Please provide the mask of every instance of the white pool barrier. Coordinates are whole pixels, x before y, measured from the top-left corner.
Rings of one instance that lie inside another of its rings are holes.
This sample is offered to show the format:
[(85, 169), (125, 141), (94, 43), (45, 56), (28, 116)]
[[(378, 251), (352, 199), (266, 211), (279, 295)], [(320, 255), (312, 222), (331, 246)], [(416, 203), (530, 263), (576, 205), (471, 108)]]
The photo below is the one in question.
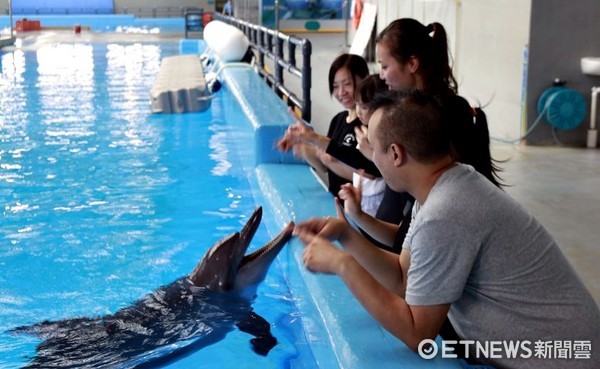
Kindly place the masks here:
[(206, 110), (210, 107), (210, 102), (212, 97), (205, 78), (203, 68), (197, 55), (180, 55), (163, 58), (161, 66), (150, 94), (151, 102), (151, 108), (153, 113), (176, 113), (199, 112)]
[(214, 54), (223, 62), (238, 62), (242, 60), (250, 45), (249, 41), (242, 31), (236, 27), (221, 21), (213, 20), (207, 24), (204, 30), (204, 39), (207, 45)]

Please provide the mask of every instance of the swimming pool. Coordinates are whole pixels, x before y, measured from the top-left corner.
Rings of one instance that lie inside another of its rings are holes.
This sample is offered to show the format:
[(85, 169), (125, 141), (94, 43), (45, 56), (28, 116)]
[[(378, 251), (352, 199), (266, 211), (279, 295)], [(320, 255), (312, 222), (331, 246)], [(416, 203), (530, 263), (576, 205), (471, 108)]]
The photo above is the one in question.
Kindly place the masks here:
[[(0, 264), (3, 271), (0, 281), (0, 331), (45, 320), (101, 315), (116, 311), (160, 286), (190, 272), (215, 241), (239, 229), (257, 205), (238, 153), (229, 149), (239, 137), (234, 126), (225, 124), (222, 98), (217, 96), (210, 111), (199, 114), (173, 115), (149, 115), (149, 92), (162, 57), (178, 53), (178, 43), (87, 44), (59, 42), (40, 46), (26, 43), (23, 50), (2, 53), (3, 77), (0, 92), (2, 119), (0, 126), (0, 201), (2, 205)], [(170, 367), (241, 367), (229, 359), (234, 351), (237, 358), (265, 367), (317, 367), (311, 351), (302, 348), (308, 346), (281, 268), (275, 264), (255, 303), (255, 310), (273, 324), (280, 343), (267, 358), (259, 357), (247, 348), (249, 336), (237, 331), (231, 333), (223, 345), (209, 346), (188, 358), (174, 363)], [(0, 367), (19, 367), (34, 353), (36, 338), (3, 333), (0, 337)], [(270, 237), (264, 225), (255, 237), (254, 246), (265, 244)]]
[[(246, 68), (228, 68), (222, 74), (224, 85), (209, 112), (219, 117), (215, 122), (203, 120), (210, 113), (168, 116), (149, 116), (148, 93), (161, 57), (178, 51), (176, 41), (163, 46), (152, 43), (103, 44), (100, 54), (91, 45), (67, 43), (62, 38), (60, 43), (47, 42), (50, 48), (41, 53), (3, 53), (3, 71), (0, 98), (2, 110), (2, 169), (0, 195), (6, 220), (1, 225), (0, 265), (1, 269), (0, 331), (46, 319), (105, 314), (127, 304), (155, 288), (189, 272), (203, 254), (199, 249), (237, 228), (257, 203), (265, 207), (264, 225), (255, 238), (257, 246), (279, 231), (285, 222), (334, 213), (331, 196), (321, 188), (304, 165), (285, 164), (288, 160), (272, 150), (273, 138), (279, 136), (289, 121), (285, 107), (253, 72)], [(460, 367), (449, 361), (423, 361), (373, 321), (336, 277), (311, 275), (301, 267), (301, 245), (295, 240), (281, 254), (260, 291), (254, 309), (272, 323), (281, 347), (259, 363), (248, 361), (257, 357), (247, 346), (249, 336), (234, 331), (223, 341), (204, 349), (169, 367), (212, 367), (373, 368), (395, 368)], [(37, 339), (0, 334), (0, 367), (15, 367), (26, 362), (24, 355), (32, 355)], [(88, 156), (106, 162), (67, 166), (68, 175), (51, 172), (67, 157), (72, 157), (77, 162)], [(107, 60), (105, 67), (100, 61), (81, 63), (95, 54)], [(138, 186), (150, 191), (146, 196), (136, 196), (132, 189)], [(53, 206), (34, 203), (42, 198), (59, 201)], [(89, 177), (91, 184), (79, 184), (70, 177)], [(110, 100), (104, 116), (98, 112), (103, 99)], [(43, 56), (61, 55), (62, 63), (48, 61)], [(93, 87), (84, 90), (73, 87), (83, 80)], [(61, 245), (50, 251), (43, 249), (49, 241)], [(33, 185), (23, 185), (33, 175), (40, 177)], [(217, 200), (211, 209), (204, 209), (208, 198)], [(39, 40), (32, 40), (31, 47), (41, 51)], [(115, 155), (101, 159), (102, 148)], [(210, 193), (197, 190), (208, 181)], [(39, 132), (34, 123), (48, 119)], [(81, 231), (63, 231), (73, 225)], [(111, 182), (125, 181), (123, 188)], [(36, 76), (27, 83), (28, 72)], [(108, 199), (103, 190), (116, 197)], [(283, 307), (273, 308), (282, 299)], [(88, 245), (98, 243), (95, 250)]]

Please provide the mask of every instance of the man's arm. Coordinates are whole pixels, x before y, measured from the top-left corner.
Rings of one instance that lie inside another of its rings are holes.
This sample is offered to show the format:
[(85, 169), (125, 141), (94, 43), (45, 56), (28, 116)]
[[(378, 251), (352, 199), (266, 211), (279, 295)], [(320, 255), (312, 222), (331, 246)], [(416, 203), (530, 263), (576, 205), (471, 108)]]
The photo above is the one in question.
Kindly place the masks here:
[(401, 268), (399, 256), (392, 252), (381, 249), (370, 242), (351, 226), (346, 219), (338, 199), (335, 198), (337, 213), (338, 217), (313, 218), (296, 225), (295, 232), (300, 238), (302, 233), (317, 234), (322, 238), (333, 241), (338, 241), (343, 245), (345, 250), (351, 254), (374, 278), (386, 288), (403, 297), (405, 292), (406, 269)]
[[(419, 343), (425, 339), (433, 339), (437, 335), (448, 312), (450, 304), (427, 306), (409, 306), (402, 297), (388, 289), (373, 276), (349, 252), (339, 249), (326, 239), (315, 234), (304, 228), (298, 229), (298, 226), (294, 232), (302, 241), (306, 245), (303, 258), (306, 267), (313, 272), (335, 274), (341, 277), (344, 282), (363, 307), (387, 330), (402, 341), (413, 350), (417, 350)], [(403, 274), (399, 262), (397, 267), (398, 273)]]
[(406, 272), (408, 268), (403, 268), (402, 261), (398, 254), (378, 248), (353, 228), (348, 225), (346, 232), (339, 238), (339, 242), (343, 245), (344, 249), (350, 253), (355, 261), (359, 263), (363, 268), (385, 288), (399, 296), (404, 296), (406, 289)]
[(361, 304), (385, 329), (401, 340), (411, 349), (416, 351), (420, 342), (425, 339), (433, 339), (437, 336), (450, 308), (450, 304), (426, 306), (409, 306), (404, 299), (381, 285), (359, 264), (354, 260), (349, 258), (344, 262), (340, 263), (340, 267), (336, 272)]
[(344, 200), (344, 212), (365, 232), (378, 241), (387, 246), (392, 247), (399, 228), (398, 224), (389, 223), (376, 218), (363, 211), (361, 207), (362, 177), (357, 188), (350, 184), (343, 184), (338, 194), (340, 199)]

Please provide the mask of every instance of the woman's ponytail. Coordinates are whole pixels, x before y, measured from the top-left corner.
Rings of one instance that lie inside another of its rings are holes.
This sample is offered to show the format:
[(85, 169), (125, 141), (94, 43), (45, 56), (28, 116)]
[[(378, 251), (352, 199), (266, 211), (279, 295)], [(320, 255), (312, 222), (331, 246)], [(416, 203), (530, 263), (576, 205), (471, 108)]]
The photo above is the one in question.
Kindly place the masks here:
[(426, 28), (429, 34), (431, 34), (432, 56), (430, 70), (431, 82), (438, 81), (443, 81), (445, 87), (454, 93), (458, 93), (457, 83), (453, 75), (450, 63), (450, 56), (448, 48), (448, 42), (446, 30), (441, 23), (434, 22), (429, 24)]
[(477, 146), (476, 153), (481, 170), (478, 170), (487, 177), (492, 183), (498, 187), (504, 186), (499, 175), (502, 170), (498, 165), (496, 160), (492, 158), (490, 150), (490, 138), (487, 117), (484, 111), (479, 107), (473, 107), (473, 122), (474, 134), (473, 141)]

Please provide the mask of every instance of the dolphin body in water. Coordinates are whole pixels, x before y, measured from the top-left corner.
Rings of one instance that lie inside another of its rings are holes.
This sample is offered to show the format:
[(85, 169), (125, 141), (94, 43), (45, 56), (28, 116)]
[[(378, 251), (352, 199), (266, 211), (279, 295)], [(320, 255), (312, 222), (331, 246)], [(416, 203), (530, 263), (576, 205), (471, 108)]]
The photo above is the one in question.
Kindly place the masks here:
[(15, 328), (11, 332), (35, 335), (44, 340), (36, 346), (36, 354), (25, 368), (111, 368), (156, 367), (172, 362), (193, 352), (221, 340), (237, 326), (240, 330), (254, 336), (251, 340), (252, 349), (259, 354), (266, 355), (277, 342), (270, 332), (270, 324), (251, 309), (258, 284), (263, 281), (270, 265), (291, 236), (295, 224), (289, 223), (278, 236), (261, 248), (248, 255), (245, 253), (262, 219), (262, 208), (258, 207), (242, 230), (219, 241), (211, 247), (192, 273), (163, 286), (132, 304), (110, 315), (92, 318), (80, 318), (41, 322), (33, 325)]

